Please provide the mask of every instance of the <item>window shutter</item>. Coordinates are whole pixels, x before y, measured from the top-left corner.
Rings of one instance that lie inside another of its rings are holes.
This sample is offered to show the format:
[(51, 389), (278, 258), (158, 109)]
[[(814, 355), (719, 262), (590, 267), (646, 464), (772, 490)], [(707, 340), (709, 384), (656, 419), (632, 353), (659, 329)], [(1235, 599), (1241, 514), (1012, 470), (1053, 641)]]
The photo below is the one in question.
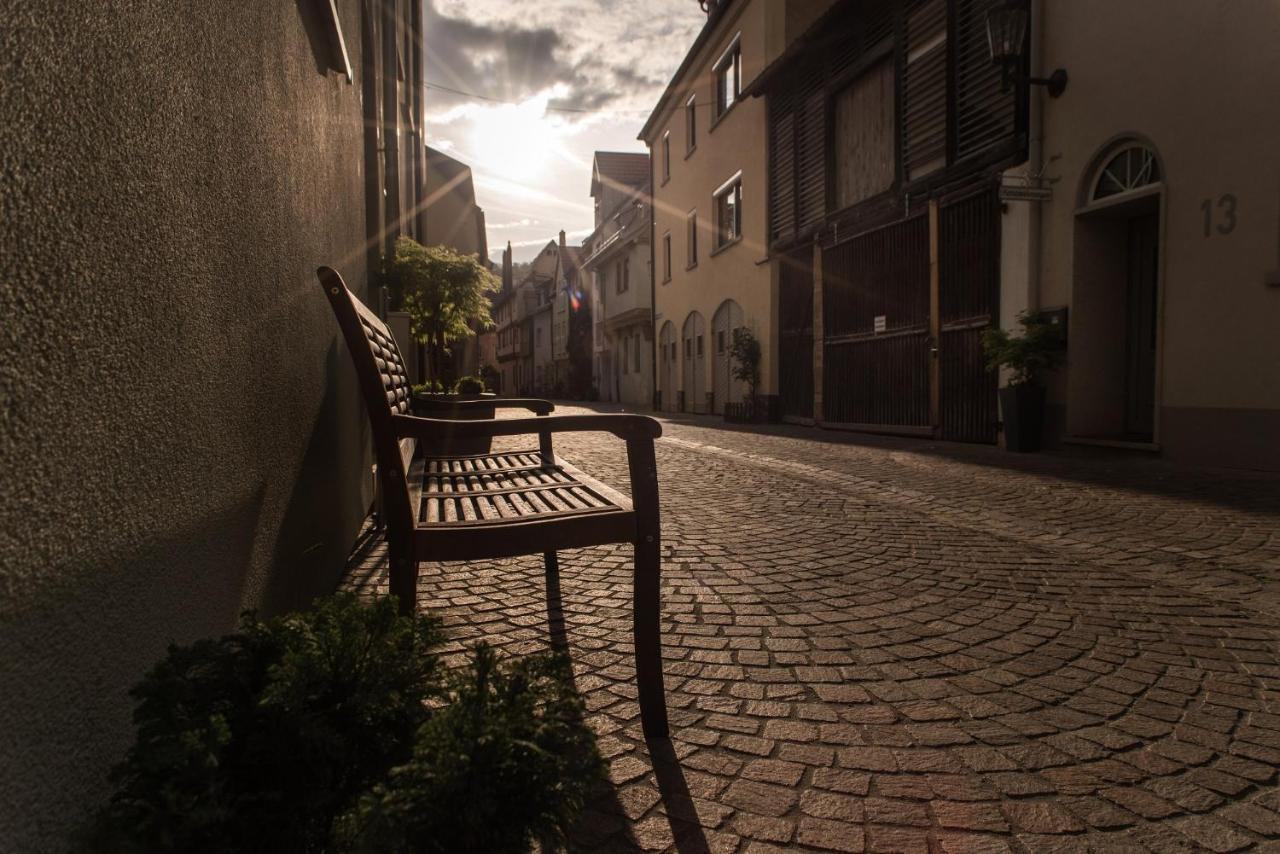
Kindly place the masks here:
[(797, 81), (799, 92), (808, 93), (798, 108), (797, 123), (797, 227), (802, 230), (819, 224), (826, 213), (826, 164), (825, 125), (826, 95), (822, 85), (821, 70), (816, 68), (817, 73), (809, 74)]
[(1005, 92), (1001, 92), (1001, 70), (990, 61), (986, 32), (986, 14), (1005, 0), (956, 0), (955, 46), (956, 102), (956, 155), (958, 159), (981, 152), (995, 145), (1013, 139), (1016, 132), (1016, 86)]
[(905, 32), (905, 77), (904, 108), (902, 120), (903, 154), (907, 180), (918, 178), (946, 165), (947, 130), (947, 0), (918, 0), (907, 8)]
[(794, 237), (796, 228), (795, 193), (795, 117), (790, 97), (779, 97), (775, 100), (771, 95), (769, 100), (770, 126), (770, 157), (772, 164), (770, 171), (770, 196), (771, 240), (776, 241), (786, 241)]

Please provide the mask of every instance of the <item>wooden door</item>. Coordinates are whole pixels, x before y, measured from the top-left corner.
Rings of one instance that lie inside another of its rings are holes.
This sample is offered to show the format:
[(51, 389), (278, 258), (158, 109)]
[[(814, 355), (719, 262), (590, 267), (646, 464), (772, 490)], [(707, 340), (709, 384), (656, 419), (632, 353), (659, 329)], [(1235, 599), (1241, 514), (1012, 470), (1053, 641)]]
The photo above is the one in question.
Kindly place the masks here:
[(706, 361), (705, 322), (699, 312), (693, 312), (686, 319), (682, 333), (683, 382), (685, 401), (684, 411), (702, 413), (707, 412), (705, 391)]
[(1129, 219), (1126, 336), (1126, 395), (1125, 432), (1137, 438), (1150, 440), (1154, 430), (1157, 324), (1158, 228), (1159, 214), (1154, 212)]
[(813, 250), (806, 246), (781, 258), (779, 271), (779, 393), (783, 418), (809, 419), (813, 417), (814, 381), (813, 311), (814, 305)]

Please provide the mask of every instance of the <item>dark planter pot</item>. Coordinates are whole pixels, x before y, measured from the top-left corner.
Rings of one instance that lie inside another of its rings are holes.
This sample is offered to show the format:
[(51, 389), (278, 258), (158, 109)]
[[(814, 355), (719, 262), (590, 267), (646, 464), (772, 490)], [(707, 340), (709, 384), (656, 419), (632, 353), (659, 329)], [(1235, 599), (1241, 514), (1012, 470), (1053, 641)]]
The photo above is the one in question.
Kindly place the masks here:
[[(495, 418), (496, 406), (492, 405), (472, 407), (459, 411), (452, 405), (458, 402), (496, 400), (496, 395), (492, 393), (468, 394), (443, 394), (418, 392), (413, 396), (412, 411), (417, 416), (455, 420), (482, 420)], [(444, 440), (429, 448), (424, 449), (429, 455), (448, 455), (455, 456), (485, 454), (490, 453), (492, 441), (490, 437), (472, 437), (460, 438), (449, 433)]]
[(1041, 450), (1045, 407), (1045, 388), (1037, 385), (1005, 386), (998, 391), (1003, 418), (1005, 445), (1007, 450), (1017, 452), (1035, 452)]

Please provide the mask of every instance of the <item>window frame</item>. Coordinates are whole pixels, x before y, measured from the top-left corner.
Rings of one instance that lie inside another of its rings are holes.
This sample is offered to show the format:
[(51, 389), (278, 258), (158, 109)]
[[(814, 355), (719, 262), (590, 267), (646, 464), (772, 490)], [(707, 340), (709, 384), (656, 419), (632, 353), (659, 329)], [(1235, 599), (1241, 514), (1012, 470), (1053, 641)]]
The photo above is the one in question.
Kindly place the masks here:
[(697, 118), (696, 114), (697, 102), (696, 93), (692, 93), (686, 100), (685, 105), (686, 143), (685, 158), (689, 157), (697, 149)]
[[(712, 66), (713, 86), (713, 114), (712, 129), (731, 112), (733, 108), (741, 99), (741, 34), (739, 31)], [(725, 103), (721, 87), (722, 75), (726, 68), (732, 69), (731, 81), (733, 90), (732, 98)]]
[[(739, 170), (712, 193), (713, 228), (714, 238), (713, 255), (741, 241), (742, 237), (742, 170)], [(721, 220), (723, 215), (723, 200), (732, 194), (734, 196), (733, 209), (733, 232), (726, 236)]]
[(664, 132), (661, 142), (663, 173), (661, 184), (665, 185), (669, 182), (671, 173), (670, 140), (670, 129)]
[(687, 257), (686, 270), (691, 270), (697, 267), (698, 263), (697, 218), (697, 213), (696, 208), (686, 213), (686, 229)]
[(672, 241), (671, 232), (668, 230), (663, 236), (664, 277), (662, 280), (663, 284), (670, 282), (672, 277)]

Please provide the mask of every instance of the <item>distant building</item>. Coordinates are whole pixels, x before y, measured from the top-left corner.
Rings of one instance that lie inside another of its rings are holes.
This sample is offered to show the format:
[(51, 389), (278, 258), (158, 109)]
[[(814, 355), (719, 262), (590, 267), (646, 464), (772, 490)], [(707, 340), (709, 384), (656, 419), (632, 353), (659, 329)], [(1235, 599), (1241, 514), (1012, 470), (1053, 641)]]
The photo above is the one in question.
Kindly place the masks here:
[[(445, 246), (461, 254), (473, 255), (489, 266), (484, 211), (476, 203), (472, 173), (469, 166), (428, 145), (426, 149), (426, 182), (425, 219), (427, 244)], [(474, 336), (454, 343), (449, 366), (453, 376), (478, 374), (484, 364), (496, 365), (496, 329), (482, 330), (477, 327)], [(486, 351), (492, 361), (485, 362), (483, 355)]]
[(649, 202), (650, 165), (647, 153), (595, 152), (591, 190), (595, 203), (595, 229), (584, 243), (585, 256), (581, 266), (591, 276), (590, 298), (593, 324), (592, 345), (594, 384), (602, 400), (620, 402), (647, 408), (654, 404), (652, 282)]
[(591, 302), (584, 281), (586, 277), (582, 267), (583, 247), (567, 246), (565, 232), (561, 231), (559, 237), (559, 261), (555, 278), (552, 314), (552, 393), (579, 400), (587, 396), (592, 384), (591, 363), (591, 335), (592, 331)]
[[(735, 328), (752, 328), (763, 350), (761, 395), (775, 401), (780, 390), (777, 357), (777, 269), (768, 263), (767, 214), (766, 110), (762, 100), (745, 97), (745, 88), (830, 4), (829, 0), (722, 0), (706, 4), (709, 17), (639, 134), (652, 155), (654, 216), (657, 364), (657, 397), (662, 410), (721, 413), (726, 402), (741, 400), (746, 388), (731, 378), (730, 346)], [(823, 92), (814, 90), (818, 110), (823, 109)]]

